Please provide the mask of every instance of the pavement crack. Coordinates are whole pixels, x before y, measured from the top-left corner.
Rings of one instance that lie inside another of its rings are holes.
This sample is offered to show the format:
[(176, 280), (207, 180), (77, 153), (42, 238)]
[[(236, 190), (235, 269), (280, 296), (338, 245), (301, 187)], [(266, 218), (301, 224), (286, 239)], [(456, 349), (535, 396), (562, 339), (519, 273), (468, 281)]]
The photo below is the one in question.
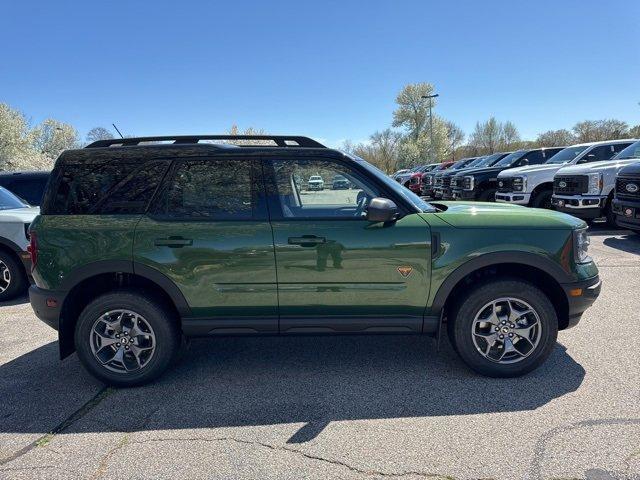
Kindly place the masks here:
[(129, 434), (123, 436), (117, 444), (107, 452), (101, 459), (97, 469), (94, 473), (90, 478), (93, 479), (98, 479), (103, 477), (106, 472), (109, 462), (114, 455), (120, 450), (126, 446), (129, 442)]
[(640, 425), (640, 419), (634, 418), (611, 418), (607, 419), (595, 419), (579, 421), (568, 425), (562, 425), (547, 431), (540, 436), (535, 445), (533, 455), (533, 459), (530, 471), (530, 478), (535, 479), (542, 479), (542, 462), (546, 453), (546, 444), (555, 436), (565, 432), (585, 427), (605, 425)]
[(55, 435), (64, 431), (76, 422), (81, 419), (91, 411), (115, 390), (112, 388), (105, 386), (77, 410), (67, 417), (50, 431), (14, 453), (7, 457), (0, 459), (0, 466), (5, 465), (21, 457), (37, 447), (46, 447), (54, 437)]
[(298, 455), (310, 460), (322, 462), (348, 469), (349, 471), (367, 476), (377, 476), (391, 478), (398, 478), (412, 476), (438, 480), (456, 480), (451, 476), (438, 474), (430, 472), (409, 470), (398, 472), (388, 472), (372, 469), (366, 469), (354, 466), (342, 461), (311, 454), (300, 450), (284, 446), (279, 446), (257, 441), (240, 439), (233, 437), (217, 437), (213, 438), (199, 437), (181, 437), (179, 438), (155, 439), (149, 439), (130, 442), (132, 444), (191, 441), (220, 442), (232, 442), (240, 444), (256, 446), (268, 449), (274, 451), (282, 451)]

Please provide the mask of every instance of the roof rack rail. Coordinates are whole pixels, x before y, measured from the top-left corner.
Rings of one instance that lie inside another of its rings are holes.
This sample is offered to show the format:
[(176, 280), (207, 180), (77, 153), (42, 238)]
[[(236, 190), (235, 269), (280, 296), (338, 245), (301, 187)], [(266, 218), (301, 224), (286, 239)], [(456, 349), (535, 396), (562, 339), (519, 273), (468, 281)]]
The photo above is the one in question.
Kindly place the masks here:
[(274, 142), (276, 147), (328, 148), (320, 143), (308, 137), (302, 136), (260, 135), (187, 135), (185, 136), (164, 136), (138, 137), (115, 139), (99, 140), (89, 144), (84, 148), (95, 148), (115, 146), (134, 146), (142, 143), (163, 142), (171, 142), (174, 144), (195, 144), (203, 140), (232, 140), (243, 141), (239, 146), (244, 147), (267, 146), (271, 145), (248, 144), (244, 142), (251, 141), (270, 141)]

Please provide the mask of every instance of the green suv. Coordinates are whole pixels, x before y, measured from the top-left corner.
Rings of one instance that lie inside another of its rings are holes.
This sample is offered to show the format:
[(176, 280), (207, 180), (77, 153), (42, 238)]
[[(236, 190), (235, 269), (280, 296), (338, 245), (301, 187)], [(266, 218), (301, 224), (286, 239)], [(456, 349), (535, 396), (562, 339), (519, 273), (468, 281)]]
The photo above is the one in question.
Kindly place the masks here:
[[(472, 369), (484, 375), (505, 377), (521, 375), (539, 366), (553, 350), (559, 330), (575, 325), (601, 291), (597, 268), (587, 253), (586, 223), (566, 214), (517, 206), (479, 203), (427, 203), (362, 159), (327, 148), (309, 138), (273, 136), (177, 136), (98, 141), (82, 149), (63, 152), (55, 164), (39, 215), (30, 226), (30, 246), (35, 284), (30, 290), (30, 300), (37, 316), (58, 331), (61, 358), (75, 351), (88, 371), (106, 383), (122, 386), (139, 385), (160, 376), (176, 358), (183, 337), (195, 336), (341, 334), (424, 334), (439, 337), (445, 330), (458, 354)], [(350, 189), (310, 190), (305, 182), (312, 175), (347, 178)]]

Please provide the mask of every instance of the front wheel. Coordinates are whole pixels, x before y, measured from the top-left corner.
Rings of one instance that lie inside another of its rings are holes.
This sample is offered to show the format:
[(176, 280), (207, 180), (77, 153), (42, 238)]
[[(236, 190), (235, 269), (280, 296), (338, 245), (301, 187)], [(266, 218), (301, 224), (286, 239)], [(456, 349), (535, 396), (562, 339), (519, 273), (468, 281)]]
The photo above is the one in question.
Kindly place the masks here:
[(83, 310), (78, 320), (75, 331), (75, 346), (79, 357), (83, 365), (89, 372), (100, 380), (110, 385), (126, 387), (148, 383), (162, 374), (174, 361), (179, 350), (181, 337), (176, 318), (169, 307), (160, 299), (144, 293), (124, 291), (115, 291), (98, 297)]
[(552, 190), (545, 190), (540, 192), (536, 195), (531, 203), (532, 208), (552, 209), (552, 205), (551, 201), (552, 197)]
[(553, 350), (557, 338), (558, 320), (554, 307), (547, 296), (532, 283), (516, 279), (491, 281), (473, 290), (457, 305), (449, 329), (449, 335), (454, 347), (462, 359), (470, 368), (483, 375), (494, 377), (511, 377), (523, 375), (533, 370), (543, 363)]
[(4, 251), (0, 250), (0, 302), (10, 300), (24, 293), (28, 285), (25, 269), (15, 257)]
[(479, 201), (488, 202), (495, 202), (495, 195), (497, 191), (497, 190), (493, 189), (492, 190), (488, 190), (482, 193), (479, 198)]

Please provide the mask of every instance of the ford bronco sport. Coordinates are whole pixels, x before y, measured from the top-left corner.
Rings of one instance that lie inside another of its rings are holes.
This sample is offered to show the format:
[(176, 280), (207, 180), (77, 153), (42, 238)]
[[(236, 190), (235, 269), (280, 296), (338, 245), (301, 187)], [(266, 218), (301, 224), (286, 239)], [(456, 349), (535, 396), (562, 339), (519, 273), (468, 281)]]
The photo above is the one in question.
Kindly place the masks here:
[[(94, 142), (83, 149), (64, 151), (57, 160), (39, 216), (31, 224), (30, 250), (36, 286), (30, 288), (30, 301), (37, 316), (58, 331), (61, 358), (75, 351), (88, 371), (106, 383), (123, 386), (142, 384), (156, 378), (171, 365), (185, 336), (399, 333), (438, 335), (446, 331), (460, 357), (480, 374), (502, 377), (521, 375), (539, 366), (553, 350), (558, 331), (575, 325), (601, 291), (597, 267), (589, 256), (585, 222), (562, 213), (507, 205), (472, 203), (427, 203), (365, 161), (326, 147), (306, 137), (256, 136), (134, 137)], [(310, 175), (345, 176), (352, 189), (309, 191), (302, 187)]]

